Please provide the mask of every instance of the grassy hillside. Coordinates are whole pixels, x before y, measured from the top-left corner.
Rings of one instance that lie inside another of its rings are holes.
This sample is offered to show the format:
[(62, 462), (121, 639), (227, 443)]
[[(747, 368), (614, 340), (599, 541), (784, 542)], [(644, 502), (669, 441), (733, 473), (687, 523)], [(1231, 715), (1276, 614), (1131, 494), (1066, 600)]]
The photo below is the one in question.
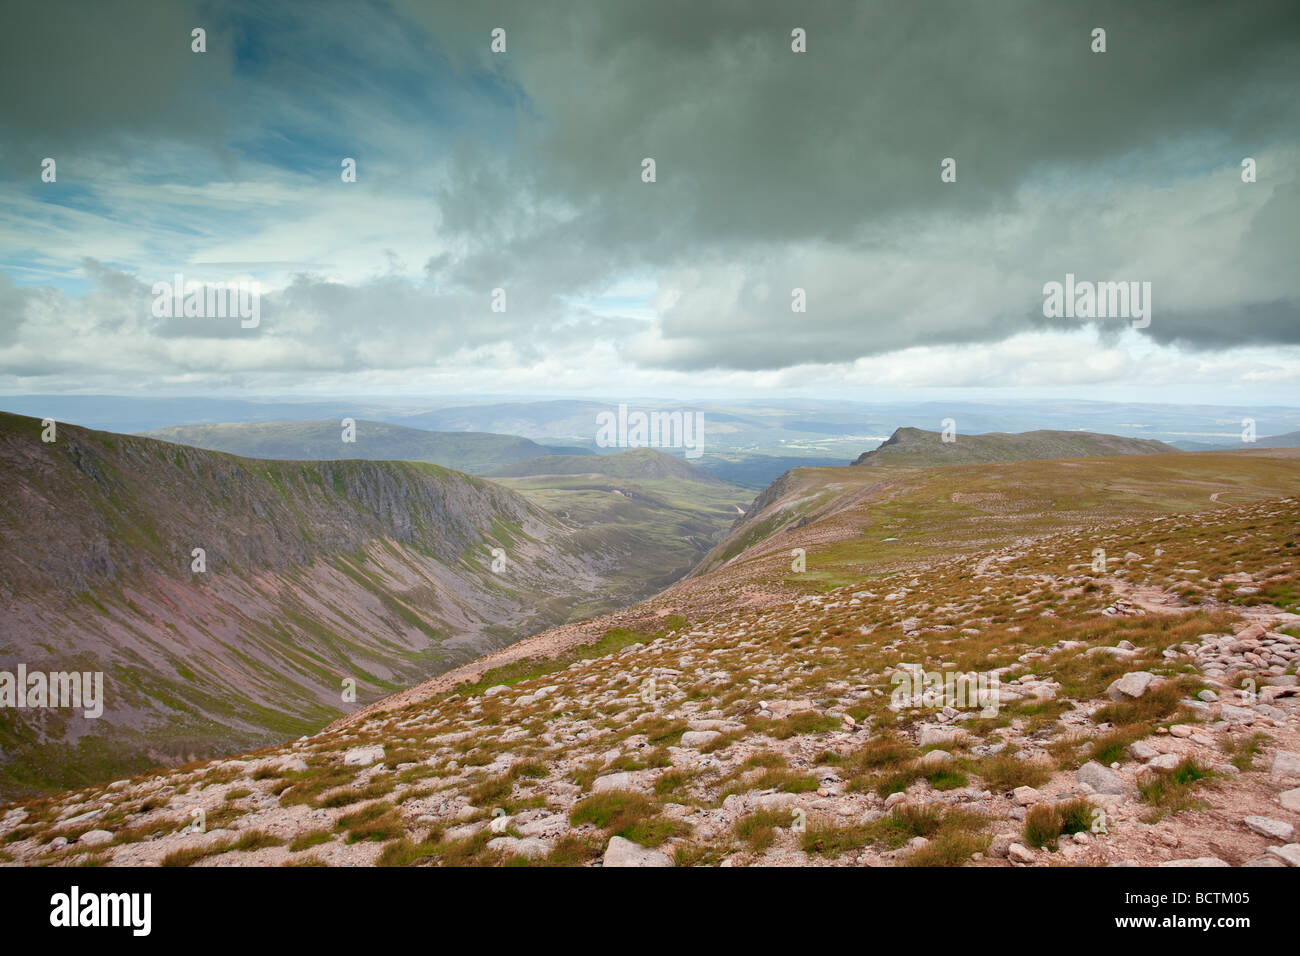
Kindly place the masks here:
[[(697, 568), (697, 574), (730, 562), (755, 563), (747, 572), (756, 577), (799, 582), (802, 587), (851, 579), (864, 565), (880, 561), (902, 562), (983, 545), (1001, 535), (1044, 533), (1052, 529), (1220, 507), (1300, 492), (1300, 470), (1294, 449), (1257, 450), (1252, 452), (1178, 453), (1099, 458), (1015, 461), (949, 466), (917, 466), (905, 461), (866, 467), (796, 469), (772, 486)], [(789, 575), (789, 548), (808, 548), (808, 573)]]
[[(0, 793), (71, 785), (117, 772), (278, 740), (310, 731), (370, 699), (570, 618), (577, 608), (609, 609), (607, 570), (617, 567), (618, 555), (574, 534), (574, 527), (499, 485), (430, 464), (407, 462), (254, 460), (159, 441), (59, 425), (56, 442), (42, 442), (39, 420), (0, 413), (0, 478), (7, 498), (0, 525), (0, 669), (103, 671), (107, 698), (103, 718), (92, 720), (55, 710), (0, 710)], [(343, 701), (342, 680), (356, 681), (357, 702)], [(193, 571), (195, 548), (205, 551), (205, 570)], [(493, 548), (504, 551), (505, 567), (493, 570)]]
[(367, 420), (356, 421), (355, 442), (343, 442), (341, 420), (312, 420), (175, 426), (142, 433), (146, 437), (249, 457), (297, 460), (336, 460), (347, 459), (423, 461), (474, 474), (486, 473), (517, 462), (549, 455), (552, 449), (518, 436), (476, 432), (438, 432)]

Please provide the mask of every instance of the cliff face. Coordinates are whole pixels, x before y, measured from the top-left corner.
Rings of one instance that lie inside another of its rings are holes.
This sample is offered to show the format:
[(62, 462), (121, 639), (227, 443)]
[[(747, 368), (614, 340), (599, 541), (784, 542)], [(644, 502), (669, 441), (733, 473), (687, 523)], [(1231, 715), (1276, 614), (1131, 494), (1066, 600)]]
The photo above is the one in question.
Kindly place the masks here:
[[(42, 442), (39, 420), (0, 414), (0, 475), (6, 499), (0, 524), (0, 670), (103, 672), (105, 713), (96, 720), (65, 709), (0, 709), (0, 793), (72, 784), (113, 772), (270, 742), (307, 732), (376, 697), (568, 619), (572, 607), (599, 601), (610, 558), (576, 542), (569, 526), (504, 487), (429, 464), (370, 461), (263, 461), (59, 424), (56, 442)], [(344, 680), (355, 682), (356, 701), (344, 700)], [(195, 571), (195, 548), (203, 551), (203, 570)]]

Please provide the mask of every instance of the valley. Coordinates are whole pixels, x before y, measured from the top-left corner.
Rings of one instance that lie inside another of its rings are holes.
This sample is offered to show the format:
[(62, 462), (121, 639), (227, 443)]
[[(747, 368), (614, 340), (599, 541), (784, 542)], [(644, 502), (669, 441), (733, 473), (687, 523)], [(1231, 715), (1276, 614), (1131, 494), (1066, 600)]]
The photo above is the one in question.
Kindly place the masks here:
[[(1290, 865), (1300, 783), (1300, 574), (1294, 554), (1300, 517), (1300, 456), (1293, 448), (1244, 452), (1165, 453), (951, 465), (905, 462), (794, 471), (766, 491), (692, 575), (636, 605), (554, 627), (367, 705), (297, 742), (14, 804), (0, 814), (6, 857), (15, 862), (195, 865), (977, 865)], [(900, 675), (956, 672), (997, 677), (995, 710), (891, 706)], [(192, 809), (204, 809), (210, 825), (203, 834), (185, 830)], [(806, 571), (792, 570), (793, 549), (805, 549)]]

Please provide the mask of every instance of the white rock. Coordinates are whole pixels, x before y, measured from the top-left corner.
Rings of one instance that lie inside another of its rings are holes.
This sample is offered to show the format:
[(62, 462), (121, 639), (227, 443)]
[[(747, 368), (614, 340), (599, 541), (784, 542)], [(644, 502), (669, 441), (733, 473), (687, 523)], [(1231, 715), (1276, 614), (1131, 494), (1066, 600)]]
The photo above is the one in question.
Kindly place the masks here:
[(1292, 843), (1280, 847), (1274, 846), (1268, 848), (1268, 853), (1273, 856), (1278, 858), (1290, 866), (1295, 867), (1300, 867), (1300, 843)]
[(1284, 751), (1278, 751), (1274, 759), (1270, 773), (1274, 779), (1294, 777), (1300, 778), (1300, 754)]
[(1245, 817), (1243, 821), (1246, 826), (1257, 834), (1286, 843), (1291, 840), (1295, 832), (1294, 826), (1290, 823), (1259, 815), (1251, 815)]
[(1007, 858), (1013, 862), (1024, 863), (1032, 863), (1035, 859), (1034, 853), (1029, 849), (1018, 843), (1012, 843), (1007, 850)]
[(383, 759), (385, 751), (382, 744), (352, 748), (345, 752), (343, 762), (344, 766), (368, 766)]
[(646, 848), (619, 836), (614, 836), (610, 840), (603, 857), (603, 867), (672, 867), (673, 863), (668, 856), (656, 850)]
[(1141, 697), (1156, 679), (1151, 673), (1144, 671), (1135, 671), (1126, 674), (1111, 683), (1106, 690), (1107, 695), (1113, 700), (1120, 701)]
[(627, 772), (619, 772), (598, 777), (592, 783), (592, 792), (601, 792), (613, 790), (629, 790), (634, 788), (631, 774)]
[(1040, 794), (1036, 789), (1026, 786), (1017, 787), (1013, 792), (1013, 796), (1016, 802), (1021, 806), (1030, 806), (1040, 800)]
[(1294, 811), (1300, 812), (1300, 788), (1290, 789), (1279, 794), (1279, 802), (1283, 808)]
[(114, 836), (111, 832), (101, 829), (97, 829), (86, 832), (79, 837), (77, 842), (89, 846), (95, 846), (107, 844), (113, 841)]
[(1136, 741), (1128, 747), (1128, 752), (1129, 756), (1136, 760), (1147, 761), (1157, 756), (1159, 752), (1153, 747), (1143, 741)]
[(1093, 761), (1088, 761), (1076, 771), (1076, 779), (1081, 783), (1089, 785), (1095, 792), (1107, 794), (1124, 794), (1130, 789), (1121, 776), (1116, 772)]
[(688, 748), (697, 748), (707, 744), (723, 735), (719, 732), (714, 730), (704, 730), (702, 731), (688, 731), (682, 734), (680, 741), (680, 746)]
[(765, 709), (773, 716), (779, 719), (783, 719), (795, 713), (814, 710), (814, 703), (810, 700), (793, 700), (791, 701), (777, 701), (766, 704)]

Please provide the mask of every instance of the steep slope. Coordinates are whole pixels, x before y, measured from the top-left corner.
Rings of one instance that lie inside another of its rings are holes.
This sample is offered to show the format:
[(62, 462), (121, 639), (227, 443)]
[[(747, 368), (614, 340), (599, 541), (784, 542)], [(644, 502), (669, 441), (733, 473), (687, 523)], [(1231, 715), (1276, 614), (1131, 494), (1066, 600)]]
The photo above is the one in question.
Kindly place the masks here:
[[(294, 462), (244, 459), (180, 445), (59, 425), (56, 442), (42, 442), (39, 420), (4, 414), (0, 416), (0, 476), (6, 495), (0, 531), (0, 670), (103, 672), (104, 714), (95, 720), (69, 710), (0, 708), (0, 792), (63, 786), (128, 769), (260, 744), (311, 731), (362, 702), (568, 619), (576, 607), (609, 609), (605, 573), (618, 558), (573, 538), (574, 527), (498, 485), (430, 464), (368, 461)], [(343, 681), (355, 681), (356, 703), (344, 700)], [(205, 569), (194, 571), (194, 548), (205, 551)], [(494, 547), (505, 559), (494, 571)]]
[(476, 474), (486, 473), (516, 462), (551, 454), (551, 449), (518, 436), (475, 432), (438, 432), (367, 420), (355, 421), (355, 441), (343, 442), (341, 420), (315, 420), (311, 421), (282, 421), (174, 426), (141, 433), (146, 437), (247, 457), (298, 460), (329, 460), (352, 459), (421, 461)]
[(1159, 441), (1083, 432), (1043, 430), (1012, 434), (994, 433), (954, 436), (954, 441), (944, 442), (941, 434), (914, 428), (899, 428), (879, 447), (858, 457), (852, 464), (874, 466), (893, 464), (922, 466), (1045, 459), (1096, 457), (1135, 454), (1168, 453), (1178, 449)]

